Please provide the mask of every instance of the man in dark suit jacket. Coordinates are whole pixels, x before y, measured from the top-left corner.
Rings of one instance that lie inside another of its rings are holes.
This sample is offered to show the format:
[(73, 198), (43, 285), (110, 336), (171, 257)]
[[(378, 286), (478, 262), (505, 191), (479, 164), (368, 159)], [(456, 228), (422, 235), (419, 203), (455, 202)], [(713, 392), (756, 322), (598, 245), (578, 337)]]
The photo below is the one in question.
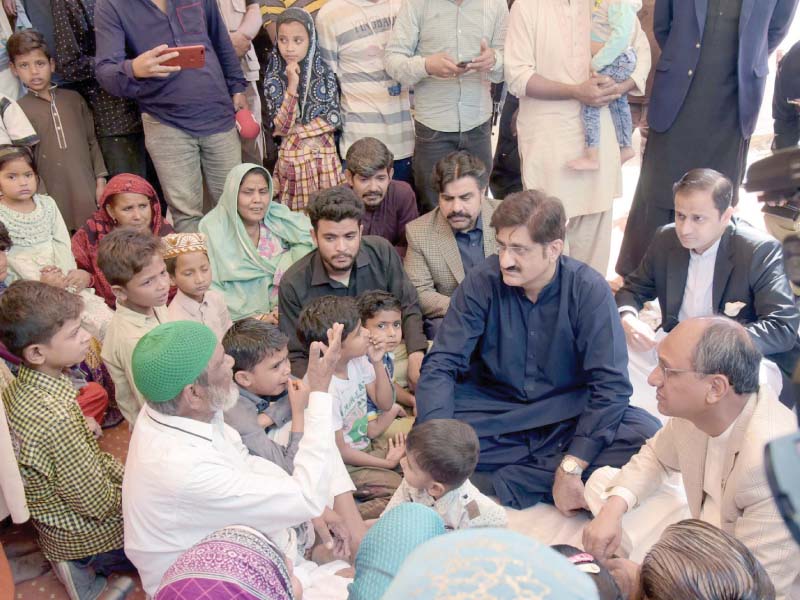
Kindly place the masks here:
[(636, 268), (657, 228), (673, 220), (670, 186), (691, 168), (706, 167), (721, 171), (738, 186), (743, 174), (750, 137), (754, 130), (766, 83), (769, 54), (775, 50), (788, 31), (798, 0), (656, 0), (654, 11), (654, 33), (662, 52), (653, 82), (648, 113), (650, 132), (637, 187), (616, 269), (619, 274), (625, 276)]
[(784, 268), (781, 247), (777, 241), (731, 216), (731, 181), (711, 169), (695, 169), (686, 174), (675, 186), (675, 223), (664, 227), (657, 232), (638, 268), (628, 275), (615, 298), (620, 311), (628, 345), (632, 350), (645, 351), (655, 347), (655, 332), (637, 317), (645, 302), (658, 298), (662, 314), (661, 328), (667, 333), (683, 319), (714, 314), (725, 315), (744, 325), (763, 355), (778, 365), (784, 375), (790, 376), (800, 353), (798, 334), (800, 314), (794, 303)]

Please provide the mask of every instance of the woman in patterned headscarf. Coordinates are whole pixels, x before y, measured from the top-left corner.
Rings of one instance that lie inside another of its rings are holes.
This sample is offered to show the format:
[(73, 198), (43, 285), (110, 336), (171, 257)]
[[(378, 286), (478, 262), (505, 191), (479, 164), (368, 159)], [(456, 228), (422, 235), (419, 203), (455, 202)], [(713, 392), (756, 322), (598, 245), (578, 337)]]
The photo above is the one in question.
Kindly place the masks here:
[(173, 232), (172, 227), (163, 220), (158, 197), (153, 187), (141, 177), (128, 173), (115, 176), (107, 184), (99, 202), (99, 208), (73, 236), (71, 241), (72, 251), (79, 269), (87, 271), (93, 278), (93, 286), (97, 295), (101, 296), (110, 308), (115, 308), (116, 299), (110, 285), (97, 265), (97, 249), (101, 239), (120, 225), (150, 231), (157, 236), (162, 237)]
[(201, 597), (210, 600), (295, 600), (302, 597), (302, 588), (284, 557), (266, 537), (251, 528), (242, 526), (230, 526), (212, 533), (183, 553), (165, 573), (153, 600), (194, 600)]
[(311, 15), (301, 8), (288, 8), (277, 18), (277, 42), (270, 55), (264, 79), (266, 105), (269, 117), (267, 126), (273, 129), (273, 134), (283, 138), (274, 172), (277, 200), (295, 210), (304, 210), (312, 194), (318, 190), (338, 185), (344, 182), (341, 163), (336, 152), (334, 131), (341, 127), (339, 91), (335, 75), (323, 61), (318, 48), (316, 29)]

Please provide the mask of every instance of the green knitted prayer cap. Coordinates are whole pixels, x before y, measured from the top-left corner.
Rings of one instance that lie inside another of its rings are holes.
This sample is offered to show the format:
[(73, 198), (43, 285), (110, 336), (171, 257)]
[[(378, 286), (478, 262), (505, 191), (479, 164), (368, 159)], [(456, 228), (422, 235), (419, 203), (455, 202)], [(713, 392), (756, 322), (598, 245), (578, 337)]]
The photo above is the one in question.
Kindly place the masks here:
[(135, 385), (141, 394), (148, 400), (155, 403), (167, 402), (177, 397), (185, 386), (193, 383), (206, 368), (219, 342), (213, 331), (203, 324), (192, 321), (175, 321), (159, 325), (140, 339), (132, 353), (132, 368)]

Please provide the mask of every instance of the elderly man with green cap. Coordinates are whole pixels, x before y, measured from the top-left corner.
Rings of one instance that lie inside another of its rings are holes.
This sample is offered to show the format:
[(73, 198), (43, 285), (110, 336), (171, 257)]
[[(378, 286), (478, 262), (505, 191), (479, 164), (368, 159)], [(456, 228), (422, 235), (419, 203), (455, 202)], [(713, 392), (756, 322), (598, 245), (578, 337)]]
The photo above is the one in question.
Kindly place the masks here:
[(139, 416), (130, 443), (122, 489), (125, 544), (125, 553), (138, 569), (145, 592), (152, 597), (162, 577), (180, 554), (210, 533), (233, 524), (247, 525), (271, 537), (290, 557), (296, 542), (293, 527), (323, 513), (330, 492), (331, 458), (337, 455), (333, 432), (331, 396), (326, 392), (341, 348), (341, 324), (328, 331), (328, 345), (312, 343), (306, 384), (292, 381), (289, 393), (308, 396), (304, 417), (305, 433), (295, 458), (292, 476), (272, 462), (249, 454), (236, 431), (223, 423), (222, 412), (238, 399), (238, 391), (232, 379), (233, 359), (225, 354), (214, 333), (204, 325), (186, 320), (162, 324), (145, 335), (138, 343), (131, 358), (135, 384), (147, 401)]

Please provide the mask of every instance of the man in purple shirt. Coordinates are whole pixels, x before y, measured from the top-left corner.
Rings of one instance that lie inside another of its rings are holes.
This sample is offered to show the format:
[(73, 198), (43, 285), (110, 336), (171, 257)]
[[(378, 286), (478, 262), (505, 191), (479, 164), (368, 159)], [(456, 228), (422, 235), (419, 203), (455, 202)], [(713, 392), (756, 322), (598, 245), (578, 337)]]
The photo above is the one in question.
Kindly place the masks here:
[(393, 155), (383, 143), (376, 138), (366, 137), (353, 143), (346, 154), (345, 175), (348, 184), (363, 202), (366, 209), (362, 217), (363, 235), (375, 235), (385, 238), (395, 247), (401, 258), (405, 256), (407, 245), (405, 229), (407, 224), (419, 216), (415, 193), (408, 183), (392, 179), (394, 159)]
[[(137, 99), (141, 110), (147, 149), (152, 158), (173, 217), (175, 229), (179, 231), (195, 231), (202, 216), (203, 176), (215, 203), (221, 195), (227, 173), (241, 161), (241, 148), (235, 125), (235, 111), (246, 106), (244, 92), (247, 86), (235, 51), (215, 0), (98, 0), (95, 8), (96, 52), (96, 76), (101, 85), (112, 95)], [(196, 69), (184, 69), (163, 64), (179, 55), (170, 48), (200, 45), (205, 47), (205, 65)]]

